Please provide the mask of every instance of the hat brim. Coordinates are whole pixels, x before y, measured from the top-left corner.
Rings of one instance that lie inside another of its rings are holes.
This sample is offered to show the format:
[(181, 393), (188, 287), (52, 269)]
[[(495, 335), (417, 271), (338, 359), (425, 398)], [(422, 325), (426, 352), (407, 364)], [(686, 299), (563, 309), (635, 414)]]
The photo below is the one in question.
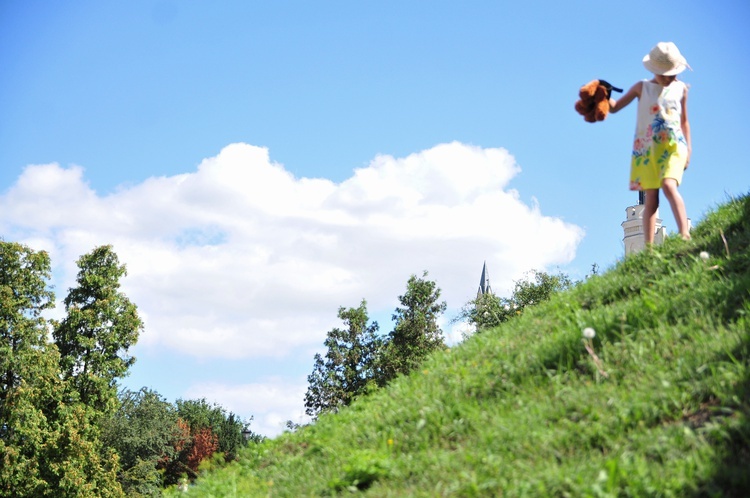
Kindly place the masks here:
[(649, 55), (646, 55), (643, 59), (643, 64), (647, 70), (656, 75), (673, 76), (682, 73), (688, 67), (687, 64), (679, 64), (675, 67), (666, 69), (661, 67), (657, 67), (651, 59)]

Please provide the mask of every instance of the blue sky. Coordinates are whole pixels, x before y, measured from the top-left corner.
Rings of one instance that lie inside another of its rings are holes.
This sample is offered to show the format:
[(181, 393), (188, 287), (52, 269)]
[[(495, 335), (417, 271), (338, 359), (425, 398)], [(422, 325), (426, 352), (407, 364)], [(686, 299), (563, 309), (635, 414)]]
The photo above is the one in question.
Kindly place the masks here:
[[(741, 147), (750, 130), (743, 106), (750, 83), (750, 4), (745, 1), (586, 2), (220, 1), (51, 2), (3, 0), (0, 11), (0, 237), (51, 251), (58, 300), (75, 279), (75, 260), (98, 244), (111, 243), (129, 271), (122, 288), (139, 307), (147, 327), (133, 352), (138, 359), (125, 386), (153, 388), (169, 399), (206, 397), (244, 417), (254, 416), (253, 428), (269, 436), (280, 432), (284, 420), (301, 421), (305, 379), (340, 306), (357, 306), (363, 297), (384, 334), (410, 274), (428, 270), (450, 306), (444, 329), (453, 342), (461, 336), (447, 321), (476, 291), (483, 262), (487, 261), (494, 288), (503, 293), (531, 267), (583, 278), (594, 263), (605, 269), (623, 256), (621, 221), (637, 196), (627, 190), (629, 152), (634, 127), (635, 105), (597, 124), (587, 124), (572, 110), (580, 85), (599, 77), (625, 88), (648, 76), (640, 60), (659, 41), (675, 41), (694, 69), (681, 76), (690, 86), (689, 111), (695, 152), (681, 190), (694, 222), (726, 197), (748, 192), (750, 172)], [(676, 226), (667, 207), (660, 213), (669, 232)]]

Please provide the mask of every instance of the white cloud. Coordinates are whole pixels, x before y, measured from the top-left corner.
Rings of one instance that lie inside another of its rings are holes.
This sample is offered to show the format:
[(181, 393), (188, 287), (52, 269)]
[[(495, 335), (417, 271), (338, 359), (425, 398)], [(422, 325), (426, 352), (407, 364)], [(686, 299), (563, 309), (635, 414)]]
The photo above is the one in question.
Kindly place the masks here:
[(542, 214), (539, 205), (527, 206), (507, 184), (521, 170), (505, 149), (485, 149), (453, 142), (402, 158), (379, 156), (340, 185), (324, 179), (297, 178), (269, 158), (268, 150), (246, 144), (227, 145), (216, 157), (205, 159), (193, 173), (150, 179), (107, 195), (98, 195), (86, 182), (81, 167), (64, 168), (56, 164), (29, 166), (15, 184), (0, 198), (0, 232), (6, 238), (51, 251), (59, 299), (74, 280), (76, 260), (99, 244), (111, 244), (130, 273), (123, 283), (124, 292), (138, 305), (147, 325), (139, 343), (149, 348), (163, 348), (199, 358), (244, 358), (285, 355), (294, 349), (321, 345), (328, 329), (337, 326), (336, 312), (339, 306), (356, 306), (365, 297), (371, 312), (392, 312), (409, 276), (428, 270), (451, 308), (458, 308), (475, 294), (482, 263), (488, 261), (495, 291), (506, 289), (529, 268), (542, 269), (571, 261), (584, 232), (578, 227)]
[(304, 397), (307, 387), (306, 379), (302, 379), (297, 383), (271, 377), (255, 383), (232, 385), (227, 385), (220, 383), (201, 383), (193, 385), (186, 393), (185, 399), (205, 399), (209, 402), (218, 404), (228, 412), (232, 412), (244, 419), (253, 418), (250, 428), (253, 432), (269, 437), (275, 436), (284, 431), (287, 420), (297, 424), (304, 424), (310, 422), (310, 418), (306, 415), (301, 407), (301, 401)]
[(476, 332), (476, 328), (474, 325), (464, 321), (453, 323), (454, 322), (444, 322), (439, 325), (443, 331), (447, 345), (451, 347), (454, 345), (459, 343), (467, 337), (472, 335)]

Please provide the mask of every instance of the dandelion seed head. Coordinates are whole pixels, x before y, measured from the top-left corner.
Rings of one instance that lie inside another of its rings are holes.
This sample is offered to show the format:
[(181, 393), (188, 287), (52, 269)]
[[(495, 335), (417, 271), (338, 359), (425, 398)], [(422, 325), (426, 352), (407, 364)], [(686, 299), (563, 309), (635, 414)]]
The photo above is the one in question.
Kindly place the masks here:
[(708, 252), (704, 251), (701, 251), (699, 255), (699, 256), (703, 261), (707, 261), (708, 260), (710, 256)]
[(583, 329), (583, 336), (588, 339), (592, 339), (595, 337), (596, 333), (594, 329), (590, 327), (587, 327)]

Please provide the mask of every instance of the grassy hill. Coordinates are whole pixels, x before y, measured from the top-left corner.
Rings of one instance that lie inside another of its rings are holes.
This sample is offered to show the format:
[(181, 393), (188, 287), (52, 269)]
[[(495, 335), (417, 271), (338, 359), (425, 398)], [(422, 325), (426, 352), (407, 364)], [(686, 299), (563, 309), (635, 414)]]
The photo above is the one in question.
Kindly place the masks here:
[[(420, 370), (357, 402), (337, 415), (324, 416), (316, 423), (249, 449), (237, 463), (207, 474), (186, 495), (199, 497), (258, 496), (299, 497), (357, 493), (367, 496), (674, 496), (750, 496), (750, 210), (750, 196), (730, 200), (707, 215), (695, 229), (690, 243), (671, 237), (663, 246), (625, 259), (603, 275), (593, 277), (494, 330), (474, 336), (449, 351), (432, 357)], [(597, 332), (589, 347), (598, 359), (588, 352), (581, 330), (590, 327)]]

